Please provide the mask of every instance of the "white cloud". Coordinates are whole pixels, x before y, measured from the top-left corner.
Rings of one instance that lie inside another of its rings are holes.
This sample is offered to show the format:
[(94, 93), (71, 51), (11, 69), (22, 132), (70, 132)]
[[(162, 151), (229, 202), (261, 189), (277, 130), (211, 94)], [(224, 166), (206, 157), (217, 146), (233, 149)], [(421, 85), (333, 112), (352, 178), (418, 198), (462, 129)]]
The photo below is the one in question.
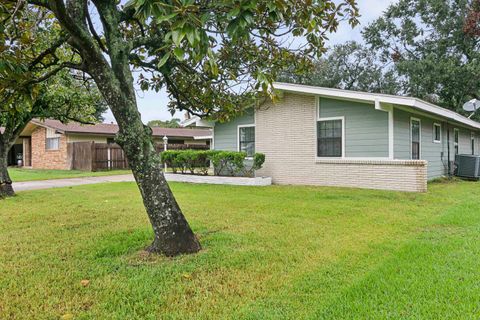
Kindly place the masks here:
[[(346, 22), (340, 25), (337, 32), (329, 36), (328, 45), (333, 45), (353, 40), (358, 41), (362, 41), (361, 30), (379, 16), (386, 10), (388, 6), (397, 0), (359, 0), (358, 3), (361, 16), (360, 19), (360, 25), (353, 29)], [(163, 90), (157, 93), (153, 91), (145, 92), (138, 90), (137, 101), (144, 123), (156, 119), (166, 120), (172, 117), (167, 108), (168, 101), (168, 97), (165, 91)], [(104, 116), (106, 122), (110, 122), (115, 121), (111, 112), (107, 112)], [(176, 112), (175, 117), (179, 118), (183, 117), (182, 113)]]

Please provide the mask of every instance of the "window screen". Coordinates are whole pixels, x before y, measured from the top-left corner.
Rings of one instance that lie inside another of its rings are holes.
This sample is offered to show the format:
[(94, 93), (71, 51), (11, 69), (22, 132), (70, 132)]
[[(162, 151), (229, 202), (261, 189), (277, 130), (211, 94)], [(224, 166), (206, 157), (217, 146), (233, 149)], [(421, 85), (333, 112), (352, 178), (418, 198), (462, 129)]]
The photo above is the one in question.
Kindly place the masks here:
[(416, 160), (420, 159), (420, 127), (421, 129), (420, 121), (411, 119), (411, 136), (412, 160)]
[(247, 153), (247, 157), (253, 157), (253, 156), (255, 152), (255, 127), (251, 126), (253, 127), (240, 127), (239, 130), (239, 148), (241, 152), (245, 152)]
[(60, 146), (60, 137), (61, 135), (57, 133), (54, 129), (48, 128), (46, 130), (46, 150), (58, 150)]
[(317, 151), (317, 157), (342, 157), (342, 149), (343, 151), (342, 140), (343, 131), (342, 124), (342, 120), (323, 120), (317, 122), (317, 142), (318, 146)]

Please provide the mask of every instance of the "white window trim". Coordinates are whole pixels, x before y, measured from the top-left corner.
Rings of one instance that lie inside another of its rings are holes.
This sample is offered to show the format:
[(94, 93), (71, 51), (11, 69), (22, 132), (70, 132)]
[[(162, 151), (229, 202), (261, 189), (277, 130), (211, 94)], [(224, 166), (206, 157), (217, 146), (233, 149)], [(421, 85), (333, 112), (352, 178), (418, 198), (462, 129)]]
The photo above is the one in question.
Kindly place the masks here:
[(476, 136), (474, 132), (471, 132), (471, 136), (470, 145), (472, 155), (476, 155), (475, 154), (477, 150), (476, 149)]
[[(238, 125), (237, 128), (237, 151), (240, 152), (240, 129), (242, 128), (255, 127), (255, 124), (248, 124), (246, 125)], [(256, 149), (256, 129), (255, 131), (255, 151)], [(253, 157), (246, 157), (246, 159), (253, 159)]]
[(388, 158), (392, 160), (394, 159), (394, 115), (393, 106), (389, 112), (388, 110), (388, 131), (389, 145)]
[[(455, 147), (458, 147), (458, 154), (460, 154), (460, 147), (459, 149), (460, 143), (460, 130), (458, 128), (454, 128), (453, 146), (454, 148), (454, 155), (457, 155), (457, 153), (455, 153)], [(457, 134), (458, 138), (458, 141), (455, 141), (456, 133), (459, 133)]]
[[(434, 122), (433, 125), (433, 143), (437, 143), (438, 144), (442, 143), (442, 134), (443, 132), (441, 124), (439, 123)], [(440, 129), (440, 140), (436, 140), (435, 138), (436, 132), (436, 127), (439, 127)]]
[[(315, 152), (316, 160), (331, 160), (346, 159), (345, 154), (345, 116), (320, 118), (318, 115), (315, 124)], [(318, 122), (323, 121), (331, 121), (334, 120), (341, 120), (342, 122), (342, 153), (341, 157), (318, 157)]]
[(410, 159), (413, 160), (412, 143), (413, 143), (412, 126), (412, 122), (415, 121), (419, 122), (419, 159), (417, 160), (421, 160), (422, 156), (422, 126), (421, 121), (419, 118), (411, 117), (410, 120)]

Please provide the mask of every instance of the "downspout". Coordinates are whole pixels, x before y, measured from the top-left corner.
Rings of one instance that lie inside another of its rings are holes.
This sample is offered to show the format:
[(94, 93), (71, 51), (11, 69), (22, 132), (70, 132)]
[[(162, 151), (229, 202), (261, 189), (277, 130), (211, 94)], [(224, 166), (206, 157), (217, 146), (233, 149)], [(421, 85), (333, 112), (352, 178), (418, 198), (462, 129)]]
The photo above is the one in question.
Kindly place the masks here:
[(451, 167), (450, 150), (450, 130), (448, 122), (446, 122), (447, 132), (447, 159), (448, 177), (451, 177)]

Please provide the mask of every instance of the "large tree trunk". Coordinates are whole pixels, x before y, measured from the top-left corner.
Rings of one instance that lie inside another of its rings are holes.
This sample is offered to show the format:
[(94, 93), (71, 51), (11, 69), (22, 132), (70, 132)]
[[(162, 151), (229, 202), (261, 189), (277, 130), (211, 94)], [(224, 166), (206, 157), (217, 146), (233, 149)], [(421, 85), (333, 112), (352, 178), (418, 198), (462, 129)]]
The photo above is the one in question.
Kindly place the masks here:
[[(165, 178), (160, 158), (155, 149), (153, 141), (151, 128), (143, 124), (137, 105), (131, 76), (125, 71), (125, 77), (120, 80), (105, 78), (105, 73), (97, 75), (92, 71), (97, 84), (110, 106), (119, 126), (119, 131), (116, 137), (116, 141), (124, 151), (142, 196), (144, 205), (154, 232), (154, 240), (147, 250), (151, 252), (174, 256), (180, 254), (193, 253), (198, 252), (201, 248), (200, 244), (185, 218)], [(120, 81), (120, 85), (114, 85)]]
[(68, 12), (61, 1), (51, 2), (51, 7), (62, 25), (69, 33), (71, 37), (69, 41), (81, 54), (85, 70), (92, 76), (104, 98), (110, 107), (120, 128), (115, 141), (123, 148), (141, 193), (146, 210), (153, 228), (155, 238), (148, 250), (152, 252), (173, 256), (178, 254), (198, 252), (201, 248), (200, 244), (182, 213), (165, 179), (159, 157), (156, 153), (154, 148), (151, 129), (143, 124), (137, 106), (132, 73), (129, 62), (130, 44), (125, 41), (119, 29), (121, 15), (117, 9), (115, 1), (93, 1), (99, 13), (105, 33), (105, 42), (108, 50), (109, 60), (106, 59), (98, 44), (90, 34), (85, 23), (85, 12), (87, 6), (85, 1), (68, 1)]
[(12, 182), (9, 175), (7, 167), (8, 163), (8, 148), (5, 147), (0, 145), (0, 199), (7, 197), (14, 196), (14, 191), (12, 186)]
[(138, 111), (132, 83), (128, 83), (128, 74), (126, 78), (127, 82), (123, 83), (124, 87), (114, 99), (116, 104), (111, 103), (113, 112), (119, 125), (119, 131), (116, 140), (124, 150), (142, 196), (145, 207), (154, 231), (155, 238), (148, 250), (152, 252), (164, 254), (170, 256), (181, 254), (198, 252), (201, 248), (200, 244), (185, 218), (164, 176), (160, 159), (154, 148), (151, 129), (143, 124), (141, 117)]
[[(169, 256), (185, 253), (193, 253), (198, 252), (201, 248), (197, 239), (187, 222), (171, 191), (162, 171), (162, 166), (156, 153), (145, 150), (143, 151), (147, 151), (146, 157), (139, 159), (135, 156), (130, 155), (128, 158), (134, 175), (142, 195), (143, 201), (155, 234), (154, 241), (148, 249), (150, 252), (162, 253)], [(143, 143), (147, 148), (150, 143), (148, 137), (145, 137)], [(128, 143), (124, 143), (124, 149), (130, 149), (133, 147)]]
[(198, 252), (201, 248), (200, 244), (185, 218), (165, 178), (159, 155), (156, 152), (153, 141), (151, 128), (143, 124), (137, 105), (131, 74), (125, 72), (125, 77), (119, 80), (105, 77), (105, 73), (97, 74), (92, 71), (97, 84), (111, 108), (119, 127), (119, 131), (116, 137), (116, 141), (124, 151), (142, 196), (144, 205), (153, 228), (155, 239), (147, 250), (151, 252), (164, 254), (168, 256)]
[(87, 63), (90, 72), (109, 105), (119, 126), (119, 131), (116, 137), (116, 142), (123, 148), (142, 196), (143, 202), (154, 231), (154, 241), (147, 249), (151, 252), (160, 253), (169, 256), (198, 252), (201, 248), (200, 244), (185, 218), (164, 176), (160, 159), (154, 147), (151, 128), (143, 124), (137, 105), (135, 92), (133, 84), (133, 79), (128, 61), (122, 54), (115, 56), (113, 45), (110, 54), (112, 66), (112, 70), (99, 60), (92, 64)]
[[(120, 131), (116, 139), (125, 152), (143, 199), (145, 207), (154, 231), (155, 238), (148, 250), (151, 252), (160, 253), (170, 256), (181, 254), (198, 252), (201, 248), (198, 240), (191, 229), (172, 193), (163, 173), (160, 158), (155, 150), (151, 134), (151, 129), (143, 124), (134, 101), (121, 105), (122, 113), (116, 108), (112, 108), (120, 127)], [(121, 106), (117, 103), (116, 107)]]
[(7, 116), (4, 120), (5, 127), (4, 131), (0, 136), (0, 199), (3, 198), (15, 195), (12, 185), (12, 181), (9, 175), (7, 165), (8, 167), (8, 153), (28, 123), (32, 119), (31, 115), (17, 117), (15, 116)]

